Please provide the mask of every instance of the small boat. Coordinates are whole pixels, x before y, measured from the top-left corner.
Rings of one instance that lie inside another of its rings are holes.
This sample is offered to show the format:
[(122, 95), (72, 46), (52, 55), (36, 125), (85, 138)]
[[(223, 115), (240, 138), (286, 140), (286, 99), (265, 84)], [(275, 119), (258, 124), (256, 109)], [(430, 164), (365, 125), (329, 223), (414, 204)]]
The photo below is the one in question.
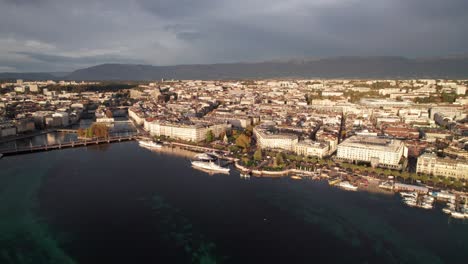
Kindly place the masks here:
[(4, 156), (2, 155), (4, 154), (0, 153), (0, 159)]
[(222, 167), (210, 161), (211, 162), (196, 161), (192, 161), (191, 163), (193, 167), (199, 168), (211, 171), (220, 172), (226, 172), (224, 173), (231, 171), (229, 170), (231, 169)]
[(452, 217), (459, 219), (463, 219), (465, 218), (465, 214), (460, 212), (452, 211), (451, 214)]
[(334, 185), (342, 181), (341, 180), (340, 178), (334, 178), (332, 179), (331, 179), (328, 181), (329, 185)]
[(157, 143), (153, 141), (151, 141), (139, 140), (138, 142), (140, 146), (151, 148), (162, 148), (162, 145)]
[(337, 186), (343, 189), (353, 191), (355, 191), (359, 188), (351, 184), (347, 181), (344, 181), (339, 183), (338, 182)]
[(240, 173), (240, 177), (244, 179), (250, 179), (251, 175), (248, 173)]
[(291, 175), (291, 179), (297, 180), (301, 180), (302, 178), (302, 177), (297, 175), (293, 175), (292, 177)]
[(403, 197), (412, 197), (416, 198), (417, 197), (417, 193), (415, 192), (400, 192), (400, 195)]
[(201, 161), (215, 161), (217, 158), (209, 153), (202, 153), (195, 155), (195, 157), (194, 158)]
[(404, 200), (404, 203), (408, 205), (409, 206), (414, 207), (412, 206), (417, 206), (417, 204), (415, 200)]
[(431, 209), (434, 207), (432, 205), (427, 203), (423, 203), (421, 206), (421, 208), (426, 209)]
[(452, 210), (453, 209), (447, 208), (443, 208), (442, 211), (447, 214), (451, 214)]

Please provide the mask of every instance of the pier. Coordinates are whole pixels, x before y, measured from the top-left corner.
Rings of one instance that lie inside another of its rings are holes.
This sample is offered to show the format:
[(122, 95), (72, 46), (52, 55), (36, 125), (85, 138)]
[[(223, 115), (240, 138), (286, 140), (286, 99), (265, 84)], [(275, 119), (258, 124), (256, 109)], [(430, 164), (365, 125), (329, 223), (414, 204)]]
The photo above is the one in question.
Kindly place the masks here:
[(18, 148), (12, 149), (5, 149), (0, 151), (4, 156), (8, 156), (24, 154), (54, 150), (69, 148), (89, 146), (95, 145), (116, 143), (126, 141), (131, 141), (137, 139), (137, 135), (133, 135), (129, 136), (117, 136), (113, 137), (103, 138), (84, 140), (79, 140), (61, 143), (49, 145), (45, 145), (25, 147)]

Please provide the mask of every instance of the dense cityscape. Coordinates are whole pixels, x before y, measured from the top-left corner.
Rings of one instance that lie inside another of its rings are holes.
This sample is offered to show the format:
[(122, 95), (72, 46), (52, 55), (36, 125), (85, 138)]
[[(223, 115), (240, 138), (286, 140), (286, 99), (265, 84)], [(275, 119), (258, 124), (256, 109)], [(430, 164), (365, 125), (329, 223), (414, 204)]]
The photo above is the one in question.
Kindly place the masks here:
[(366, 177), (379, 179), (380, 187), (394, 190), (417, 191), (424, 185), (423, 193), (432, 190), (451, 190), (464, 207), (451, 208), (456, 212), (466, 213), (466, 184), (468, 177), (468, 129), (466, 81), (425, 79), (403, 80), (316, 80), (244, 80), (234, 81), (164, 80), (148, 83), (112, 83), (61, 81), (25, 81), (5, 82), (1, 84), (0, 112), (2, 116), (0, 127), (0, 141), (5, 142), (59, 129), (71, 128), (83, 119), (92, 119), (96, 123), (75, 131), (81, 139), (105, 139), (112, 135), (108, 130), (119, 117), (127, 117), (136, 126), (135, 135), (171, 146), (175, 144), (197, 150), (197, 146), (225, 153), (223, 157), (233, 162), (244, 175), (279, 177), (288, 176), (299, 179), (309, 176), (332, 178), (332, 184), (339, 182), (347, 189), (362, 188)]

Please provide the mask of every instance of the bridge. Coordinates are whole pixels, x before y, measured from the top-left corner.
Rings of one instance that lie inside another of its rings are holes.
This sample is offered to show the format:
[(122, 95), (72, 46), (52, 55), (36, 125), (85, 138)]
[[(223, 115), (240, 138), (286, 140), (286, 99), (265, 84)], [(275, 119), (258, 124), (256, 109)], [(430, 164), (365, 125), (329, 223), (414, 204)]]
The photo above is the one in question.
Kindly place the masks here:
[(136, 135), (129, 136), (120, 136), (104, 138), (93, 139), (85, 140), (79, 140), (61, 143), (49, 145), (44, 145), (25, 147), (12, 149), (0, 150), (0, 152), (5, 156), (17, 155), (38, 152), (46, 151), (63, 149), (68, 148), (80, 147), (96, 145), (116, 143), (120, 142), (136, 140), (139, 137)]

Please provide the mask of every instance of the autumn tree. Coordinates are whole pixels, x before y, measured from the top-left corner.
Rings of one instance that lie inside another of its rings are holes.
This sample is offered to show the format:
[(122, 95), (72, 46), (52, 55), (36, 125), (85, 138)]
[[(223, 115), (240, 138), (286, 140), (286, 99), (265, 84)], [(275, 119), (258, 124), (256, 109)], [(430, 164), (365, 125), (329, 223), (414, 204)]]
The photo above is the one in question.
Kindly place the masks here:
[(261, 161), (262, 159), (262, 151), (259, 147), (255, 152), (253, 156), (253, 157), (255, 161)]
[(244, 134), (241, 134), (236, 140), (236, 145), (244, 149), (244, 151), (247, 151), (251, 143), (251, 138), (248, 136)]

